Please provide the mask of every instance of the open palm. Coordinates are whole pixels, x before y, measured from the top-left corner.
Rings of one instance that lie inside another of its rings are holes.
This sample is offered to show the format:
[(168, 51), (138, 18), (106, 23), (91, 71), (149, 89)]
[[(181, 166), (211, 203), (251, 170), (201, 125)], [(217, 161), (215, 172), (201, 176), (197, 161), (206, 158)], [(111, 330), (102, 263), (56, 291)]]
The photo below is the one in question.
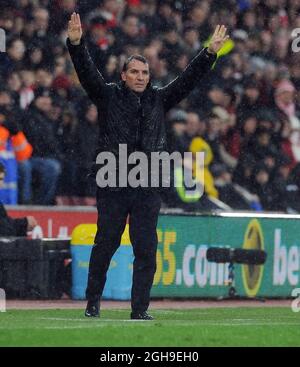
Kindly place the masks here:
[(81, 24), (80, 15), (74, 12), (71, 16), (71, 18), (69, 22), (68, 23), (68, 36), (72, 44), (79, 44), (82, 36), (82, 28)]
[(210, 52), (216, 53), (221, 49), (224, 44), (229, 38), (228, 34), (226, 37), (226, 33), (227, 29), (223, 24), (222, 26), (218, 25), (216, 27), (213, 35), (209, 43), (209, 44), (208, 48)]

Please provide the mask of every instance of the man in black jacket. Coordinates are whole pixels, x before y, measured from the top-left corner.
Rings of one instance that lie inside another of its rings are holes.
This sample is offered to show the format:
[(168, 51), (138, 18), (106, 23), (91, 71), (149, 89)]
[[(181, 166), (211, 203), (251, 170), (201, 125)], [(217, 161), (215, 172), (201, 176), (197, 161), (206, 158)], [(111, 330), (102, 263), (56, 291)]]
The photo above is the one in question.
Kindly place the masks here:
[[(31, 216), (26, 216), (28, 217), (14, 219), (9, 217), (4, 207), (0, 201), (0, 236), (27, 236), (27, 231), (31, 231), (37, 224), (37, 222), (35, 218)], [(0, 187), (4, 184), (5, 171), (4, 166), (0, 162)]]
[(55, 127), (53, 122), (49, 119), (48, 115), (52, 107), (52, 101), (50, 92), (47, 88), (40, 87), (35, 92), (35, 98), (29, 107), (23, 120), (23, 131), (33, 148), (32, 158), (19, 163), (18, 168), (19, 172), (20, 198), (22, 204), (27, 204), (33, 202), (32, 187), (32, 175), (34, 171), (39, 177), (39, 188), (36, 193), (35, 204), (44, 205), (50, 205), (54, 204), (57, 185), (58, 180), (61, 173), (60, 152), (55, 133)]
[[(216, 58), (216, 53), (228, 38), (225, 26), (217, 26), (208, 48), (201, 51), (192, 61), (181, 75), (165, 87), (161, 88), (153, 87), (150, 82), (149, 64), (141, 55), (133, 55), (125, 62), (121, 75), (122, 80), (119, 84), (107, 83), (95, 66), (85, 45), (80, 20), (79, 14), (73, 13), (69, 22), (67, 45), (78, 76), (81, 83), (90, 98), (98, 108), (100, 125), (98, 152), (109, 152), (114, 154), (118, 162), (119, 144), (126, 144), (128, 155), (136, 151), (144, 153), (149, 156), (153, 152), (162, 152), (166, 150), (166, 132), (164, 120), (165, 113), (189, 94), (203, 76), (208, 73)], [(88, 301), (85, 313), (88, 317), (99, 317), (100, 298), (105, 284), (106, 274), (111, 258), (119, 246), (121, 237), (125, 227), (128, 214), (130, 215), (129, 224), (130, 238), (132, 243), (135, 260), (133, 266), (133, 281), (131, 297), (131, 319), (148, 320), (154, 319), (147, 313), (150, 300), (150, 293), (156, 268), (156, 258), (157, 238), (156, 227), (161, 201), (158, 191), (132, 187), (108, 189), (103, 189), (98, 186), (97, 193), (98, 229), (91, 255), (86, 296)]]

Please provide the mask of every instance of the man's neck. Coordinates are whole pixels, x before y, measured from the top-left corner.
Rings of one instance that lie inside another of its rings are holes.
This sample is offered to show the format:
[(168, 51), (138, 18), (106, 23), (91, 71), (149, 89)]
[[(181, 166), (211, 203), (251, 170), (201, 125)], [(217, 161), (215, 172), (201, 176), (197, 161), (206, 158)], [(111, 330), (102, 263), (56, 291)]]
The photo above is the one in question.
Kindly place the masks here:
[(143, 94), (145, 92), (137, 92), (133, 90), (131, 90), (139, 99)]
[(139, 92), (135, 91), (127, 86), (125, 83), (126, 82), (123, 82), (123, 86), (127, 91), (128, 89), (128, 92), (132, 93), (137, 97), (139, 98), (143, 96), (143, 95), (147, 89), (147, 87), (143, 92)]

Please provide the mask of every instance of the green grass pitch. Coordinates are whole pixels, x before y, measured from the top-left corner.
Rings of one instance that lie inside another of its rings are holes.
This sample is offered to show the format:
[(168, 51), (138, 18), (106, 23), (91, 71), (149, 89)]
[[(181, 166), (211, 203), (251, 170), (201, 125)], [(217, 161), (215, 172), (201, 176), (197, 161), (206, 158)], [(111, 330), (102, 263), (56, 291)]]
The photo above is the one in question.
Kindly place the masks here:
[(4, 313), (0, 313), (0, 346), (81, 346), (112, 347), (116, 346), (135, 347), (139, 346), (148, 347), (171, 346), (176, 347), (225, 346), (300, 346), (300, 313), (295, 313), (289, 308), (278, 307), (270, 308), (250, 307), (252, 308), (230, 308), (163, 310), (152, 310), (155, 321), (129, 321), (129, 310), (102, 310), (101, 319), (88, 319), (83, 316), (83, 310), (52, 310), (9, 310)]

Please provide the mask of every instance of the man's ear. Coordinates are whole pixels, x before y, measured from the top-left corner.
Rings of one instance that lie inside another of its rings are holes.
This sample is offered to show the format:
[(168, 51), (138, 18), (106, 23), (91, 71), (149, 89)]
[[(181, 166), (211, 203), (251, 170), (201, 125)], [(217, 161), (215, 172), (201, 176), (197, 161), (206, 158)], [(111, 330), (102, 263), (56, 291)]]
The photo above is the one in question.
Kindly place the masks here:
[(125, 82), (126, 80), (126, 74), (123, 70), (123, 72), (121, 72), (121, 80)]

